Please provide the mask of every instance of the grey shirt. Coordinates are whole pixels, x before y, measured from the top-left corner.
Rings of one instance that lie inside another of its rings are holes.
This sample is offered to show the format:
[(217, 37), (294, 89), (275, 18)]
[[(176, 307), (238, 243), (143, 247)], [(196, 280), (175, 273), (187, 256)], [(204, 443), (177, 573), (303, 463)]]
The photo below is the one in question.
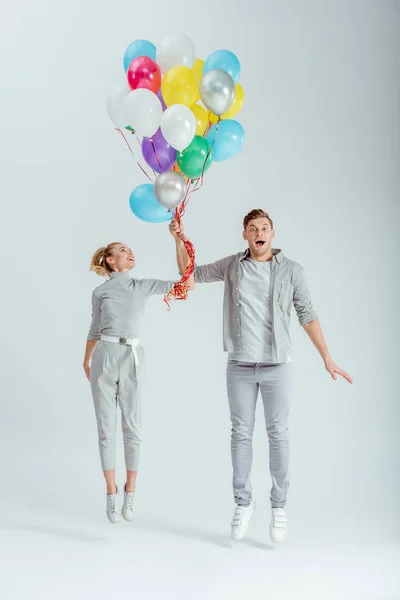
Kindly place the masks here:
[(134, 279), (129, 272), (112, 272), (110, 279), (94, 289), (92, 296), (92, 320), (88, 336), (88, 340), (100, 340), (102, 334), (112, 336), (130, 338), (139, 338), (142, 324), (146, 299), (155, 294), (166, 294), (173, 286), (173, 281), (163, 281), (155, 279)]
[[(289, 330), (291, 312), (294, 305), (300, 325), (304, 325), (318, 318), (313, 306), (302, 266), (286, 257), (280, 250), (273, 250), (273, 258), (271, 262), (271, 273), (269, 289), (269, 307), (272, 326), (272, 363), (284, 363), (291, 359), (291, 342)], [(224, 350), (230, 353), (240, 353), (242, 349), (242, 333), (240, 307), (240, 263), (249, 256), (249, 249), (207, 265), (195, 266), (195, 283), (206, 283), (224, 281), (223, 331)]]
[(246, 257), (239, 265), (239, 305), (242, 343), (241, 352), (229, 353), (229, 359), (243, 362), (270, 363), (272, 359), (272, 323), (270, 307), (270, 283), (271, 261), (261, 262), (254, 260), (250, 257)]

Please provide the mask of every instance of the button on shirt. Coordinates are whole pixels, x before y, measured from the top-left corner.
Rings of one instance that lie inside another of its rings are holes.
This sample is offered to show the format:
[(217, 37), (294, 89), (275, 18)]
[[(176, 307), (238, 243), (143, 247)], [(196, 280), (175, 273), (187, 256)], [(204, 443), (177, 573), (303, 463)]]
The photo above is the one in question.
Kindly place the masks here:
[(239, 317), (241, 336), (241, 348), (239, 352), (229, 354), (229, 359), (245, 362), (266, 363), (272, 363), (272, 342), (273, 338), (272, 321), (270, 307), (270, 297), (271, 261), (259, 262), (247, 256), (246, 259), (240, 262), (239, 271)]

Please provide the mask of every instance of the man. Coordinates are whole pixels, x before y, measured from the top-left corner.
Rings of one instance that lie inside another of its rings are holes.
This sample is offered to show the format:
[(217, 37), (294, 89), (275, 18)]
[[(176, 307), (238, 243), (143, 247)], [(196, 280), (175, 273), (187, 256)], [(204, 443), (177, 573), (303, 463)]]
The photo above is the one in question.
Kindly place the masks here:
[[(255, 506), (250, 480), (252, 463), (252, 440), (258, 391), (262, 397), (269, 443), (270, 474), (272, 479), (271, 500), (272, 512), (269, 537), (275, 543), (283, 542), (287, 532), (286, 502), (289, 485), (288, 468), (289, 451), (288, 444), (288, 423), (291, 380), (291, 343), (289, 331), (290, 313), (294, 304), (298, 319), (320, 354), (331, 377), (336, 381), (338, 374), (352, 384), (352, 378), (336, 365), (329, 354), (317, 315), (313, 307), (302, 268), (299, 264), (285, 257), (281, 250), (271, 248), (275, 233), (272, 220), (262, 209), (254, 209), (243, 218), (243, 238), (248, 244), (247, 250), (210, 264), (195, 267), (195, 283), (224, 282), (224, 350), (228, 352), (227, 388), (232, 426), (231, 449), (233, 472), (233, 489), (236, 508), (233, 516), (231, 534), (236, 541), (244, 537)], [(178, 267), (182, 273), (184, 264), (182, 225), (173, 220), (170, 225), (170, 230), (176, 241)]]

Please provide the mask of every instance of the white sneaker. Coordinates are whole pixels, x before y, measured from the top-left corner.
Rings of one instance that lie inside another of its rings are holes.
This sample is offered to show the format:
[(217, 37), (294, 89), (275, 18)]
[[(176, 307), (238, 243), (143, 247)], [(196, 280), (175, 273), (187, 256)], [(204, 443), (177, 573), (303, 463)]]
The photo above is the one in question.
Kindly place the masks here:
[(107, 505), (106, 510), (109, 521), (114, 524), (118, 523), (120, 519), (120, 514), (119, 497), (118, 486), (115, 494), (107, 494)]
[(124, 489), (124, 500), (123, 504), (122, 513), (123, 518), (127, 521), (132, 521), (132, 520), (134, 516), (134, 509), (133, 505), (134, 497), (134, 493), (128, 492)]
[(247, 530), (249, 523), (251, 517), (256, 507), (255, 501), (248, 506), (244, 506), (236, 505), (231, 525), (231, 536), (234, 541), (241, 540), (244, 536)]
[(285, 508), (272, 508), (271, 522), (269, 532), (271, 541), (276, 544), (283, 542), (285, 540), (287, 533), (287, 520)]

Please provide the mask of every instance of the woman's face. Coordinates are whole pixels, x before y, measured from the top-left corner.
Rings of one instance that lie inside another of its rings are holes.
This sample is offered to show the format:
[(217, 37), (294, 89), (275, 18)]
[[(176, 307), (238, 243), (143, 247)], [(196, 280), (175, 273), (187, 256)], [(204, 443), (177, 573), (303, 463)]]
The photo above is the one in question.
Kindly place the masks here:
[(107, 258), (107, 262), (114, 271), (119, 272), (129, 271), (131, 269), (135, 267), (135, 258), (133, 254), (131, 249), (127, 246), (123, 244), (119, 244), (113, 248), (111, 256)]

